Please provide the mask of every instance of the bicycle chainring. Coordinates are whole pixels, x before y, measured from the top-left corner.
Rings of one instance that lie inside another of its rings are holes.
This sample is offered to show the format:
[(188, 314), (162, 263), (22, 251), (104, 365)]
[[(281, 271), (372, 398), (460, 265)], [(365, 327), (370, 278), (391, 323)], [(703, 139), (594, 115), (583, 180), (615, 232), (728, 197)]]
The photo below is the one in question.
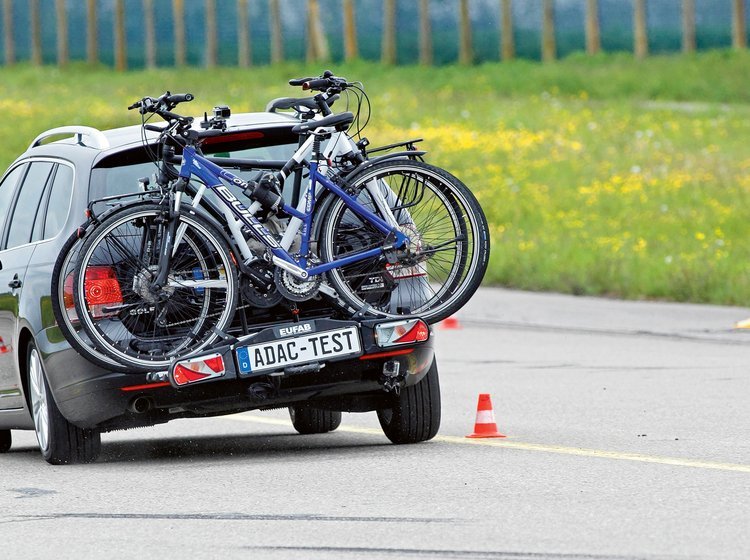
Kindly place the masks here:
[[(322, 282), (322, 275), (311, 276), (307, 279), (303, 280), (280, 268), (276, 268), (274, 275), (276, 286), (281, 295), (290, 301), (299, 302), (306, 301), (313, 298), (318, 294), (320, 286)], [(309, 264), (313, 264), (312, 259)]]

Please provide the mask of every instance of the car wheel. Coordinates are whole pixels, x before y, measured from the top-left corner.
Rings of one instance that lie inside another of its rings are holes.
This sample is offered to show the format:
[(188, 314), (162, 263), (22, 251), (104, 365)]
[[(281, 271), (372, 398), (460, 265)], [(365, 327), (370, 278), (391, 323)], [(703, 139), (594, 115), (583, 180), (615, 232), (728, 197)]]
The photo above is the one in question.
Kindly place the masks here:
[(52, 397), (38, 350), (32, 341), (27, 352), (27, 370), (30, 393), (30, 404), (37, 438), (43, 458), (51, 464), (89, 463), (95, 460), (99, 454), (101, 440), (100, 433), (96, 430), (79, 428), (65, 420)]
[(11, 447), (12, 442), (11, 431), (9, 430), (0, 430), (0, 453), (5, 453), (9, 451)]
[(440, 392), (437, 364), (434, 359), (432, 364), (425, 377), (416, 385), (404, 387), (399, 395), (391, 397), (388, 407), (382, 408), (377, 411), (379, 421), (383, 431), (390, 441), (397, 444), (414, 443), (431, 439), (436, 435), (440, 425), (441, 411)]
[(328, 411), (301, 405), (297, 405), (289, 407), (290, 418), (296, 431), (301, 434), (317, 434), (324, 433), (336, 430), (340, 425), (342, 419), (342, 415), (340, 411)]

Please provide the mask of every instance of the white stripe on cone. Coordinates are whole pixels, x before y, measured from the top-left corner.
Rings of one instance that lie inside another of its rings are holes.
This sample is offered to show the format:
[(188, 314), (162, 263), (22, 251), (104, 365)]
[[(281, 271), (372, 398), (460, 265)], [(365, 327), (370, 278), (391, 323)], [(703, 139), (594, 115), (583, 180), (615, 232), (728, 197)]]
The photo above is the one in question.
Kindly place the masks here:
[(482, 411), (477, 411), (476, 424), (495, 424), (495, 419), (493, 410), (480, 410)]

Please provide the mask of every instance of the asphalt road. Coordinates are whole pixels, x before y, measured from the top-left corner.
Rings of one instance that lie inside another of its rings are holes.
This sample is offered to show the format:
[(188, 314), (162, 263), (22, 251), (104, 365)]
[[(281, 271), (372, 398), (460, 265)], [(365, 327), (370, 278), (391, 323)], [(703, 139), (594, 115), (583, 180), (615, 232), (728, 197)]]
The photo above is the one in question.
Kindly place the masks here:
[[(733, 331), (734, 322), (750, 317), (750, 309), (628, 302), (483, 289), (458, 316), (461, 329), (436, 329), (443, 400), (443, 423), (437, 439), (413, 446), (391, 446), (380, 431), (374, 414), (346, 415), (337, 433), (315, 436), (296, 436), (284, 410), (178, 422), (153, 428), (104, 435), (101, 460), (93, 465), (54, 468), (41, 461), (33, 434), (14, 432), (14, 450), (0, 458), (0, 551), (3, 558), (338, 558), (579, 559), (747, 559), (750, 553), (750, 331)], [(470, 440), (478, 393), (491, 393), (498, 425), (507, 440)]]

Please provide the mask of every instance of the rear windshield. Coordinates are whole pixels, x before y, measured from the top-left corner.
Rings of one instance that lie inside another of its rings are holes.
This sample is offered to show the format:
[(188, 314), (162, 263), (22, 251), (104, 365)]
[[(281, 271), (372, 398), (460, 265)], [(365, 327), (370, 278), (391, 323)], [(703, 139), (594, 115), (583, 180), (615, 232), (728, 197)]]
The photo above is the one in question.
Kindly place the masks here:
[[(142, 146), (110, 156), (99, 163), (92, 169), (89, 196), (92, 201), (106, 197), (139, 192), (139, 179), (148, 178), (151, 185), (155, 184), (157, 167), (153, 160), (153, 154)], [(267, 160), (287, 161), (297, 148), (297, 143), (283, 141), (277, 144), (260, 146), (255, 142), (243, 141), (240, 135), (239, 140), (217, 144), (203, 145), (203, 154), (215, 157)], [(232, 168), (230, 172), (246, 181), (256, 179), (265, 171), (240, 171)], [(291, 181), (288, 181), (289, 185), (284, 187), (284, 195), (288, 202), (291, 195)], [(228, 185), (237, 197), (243, 198), (241, 189)], [(214, 194), (207, 190), (206, 198), (214, 202)], [(197, 179), (193, 179), (197, 188)]]

